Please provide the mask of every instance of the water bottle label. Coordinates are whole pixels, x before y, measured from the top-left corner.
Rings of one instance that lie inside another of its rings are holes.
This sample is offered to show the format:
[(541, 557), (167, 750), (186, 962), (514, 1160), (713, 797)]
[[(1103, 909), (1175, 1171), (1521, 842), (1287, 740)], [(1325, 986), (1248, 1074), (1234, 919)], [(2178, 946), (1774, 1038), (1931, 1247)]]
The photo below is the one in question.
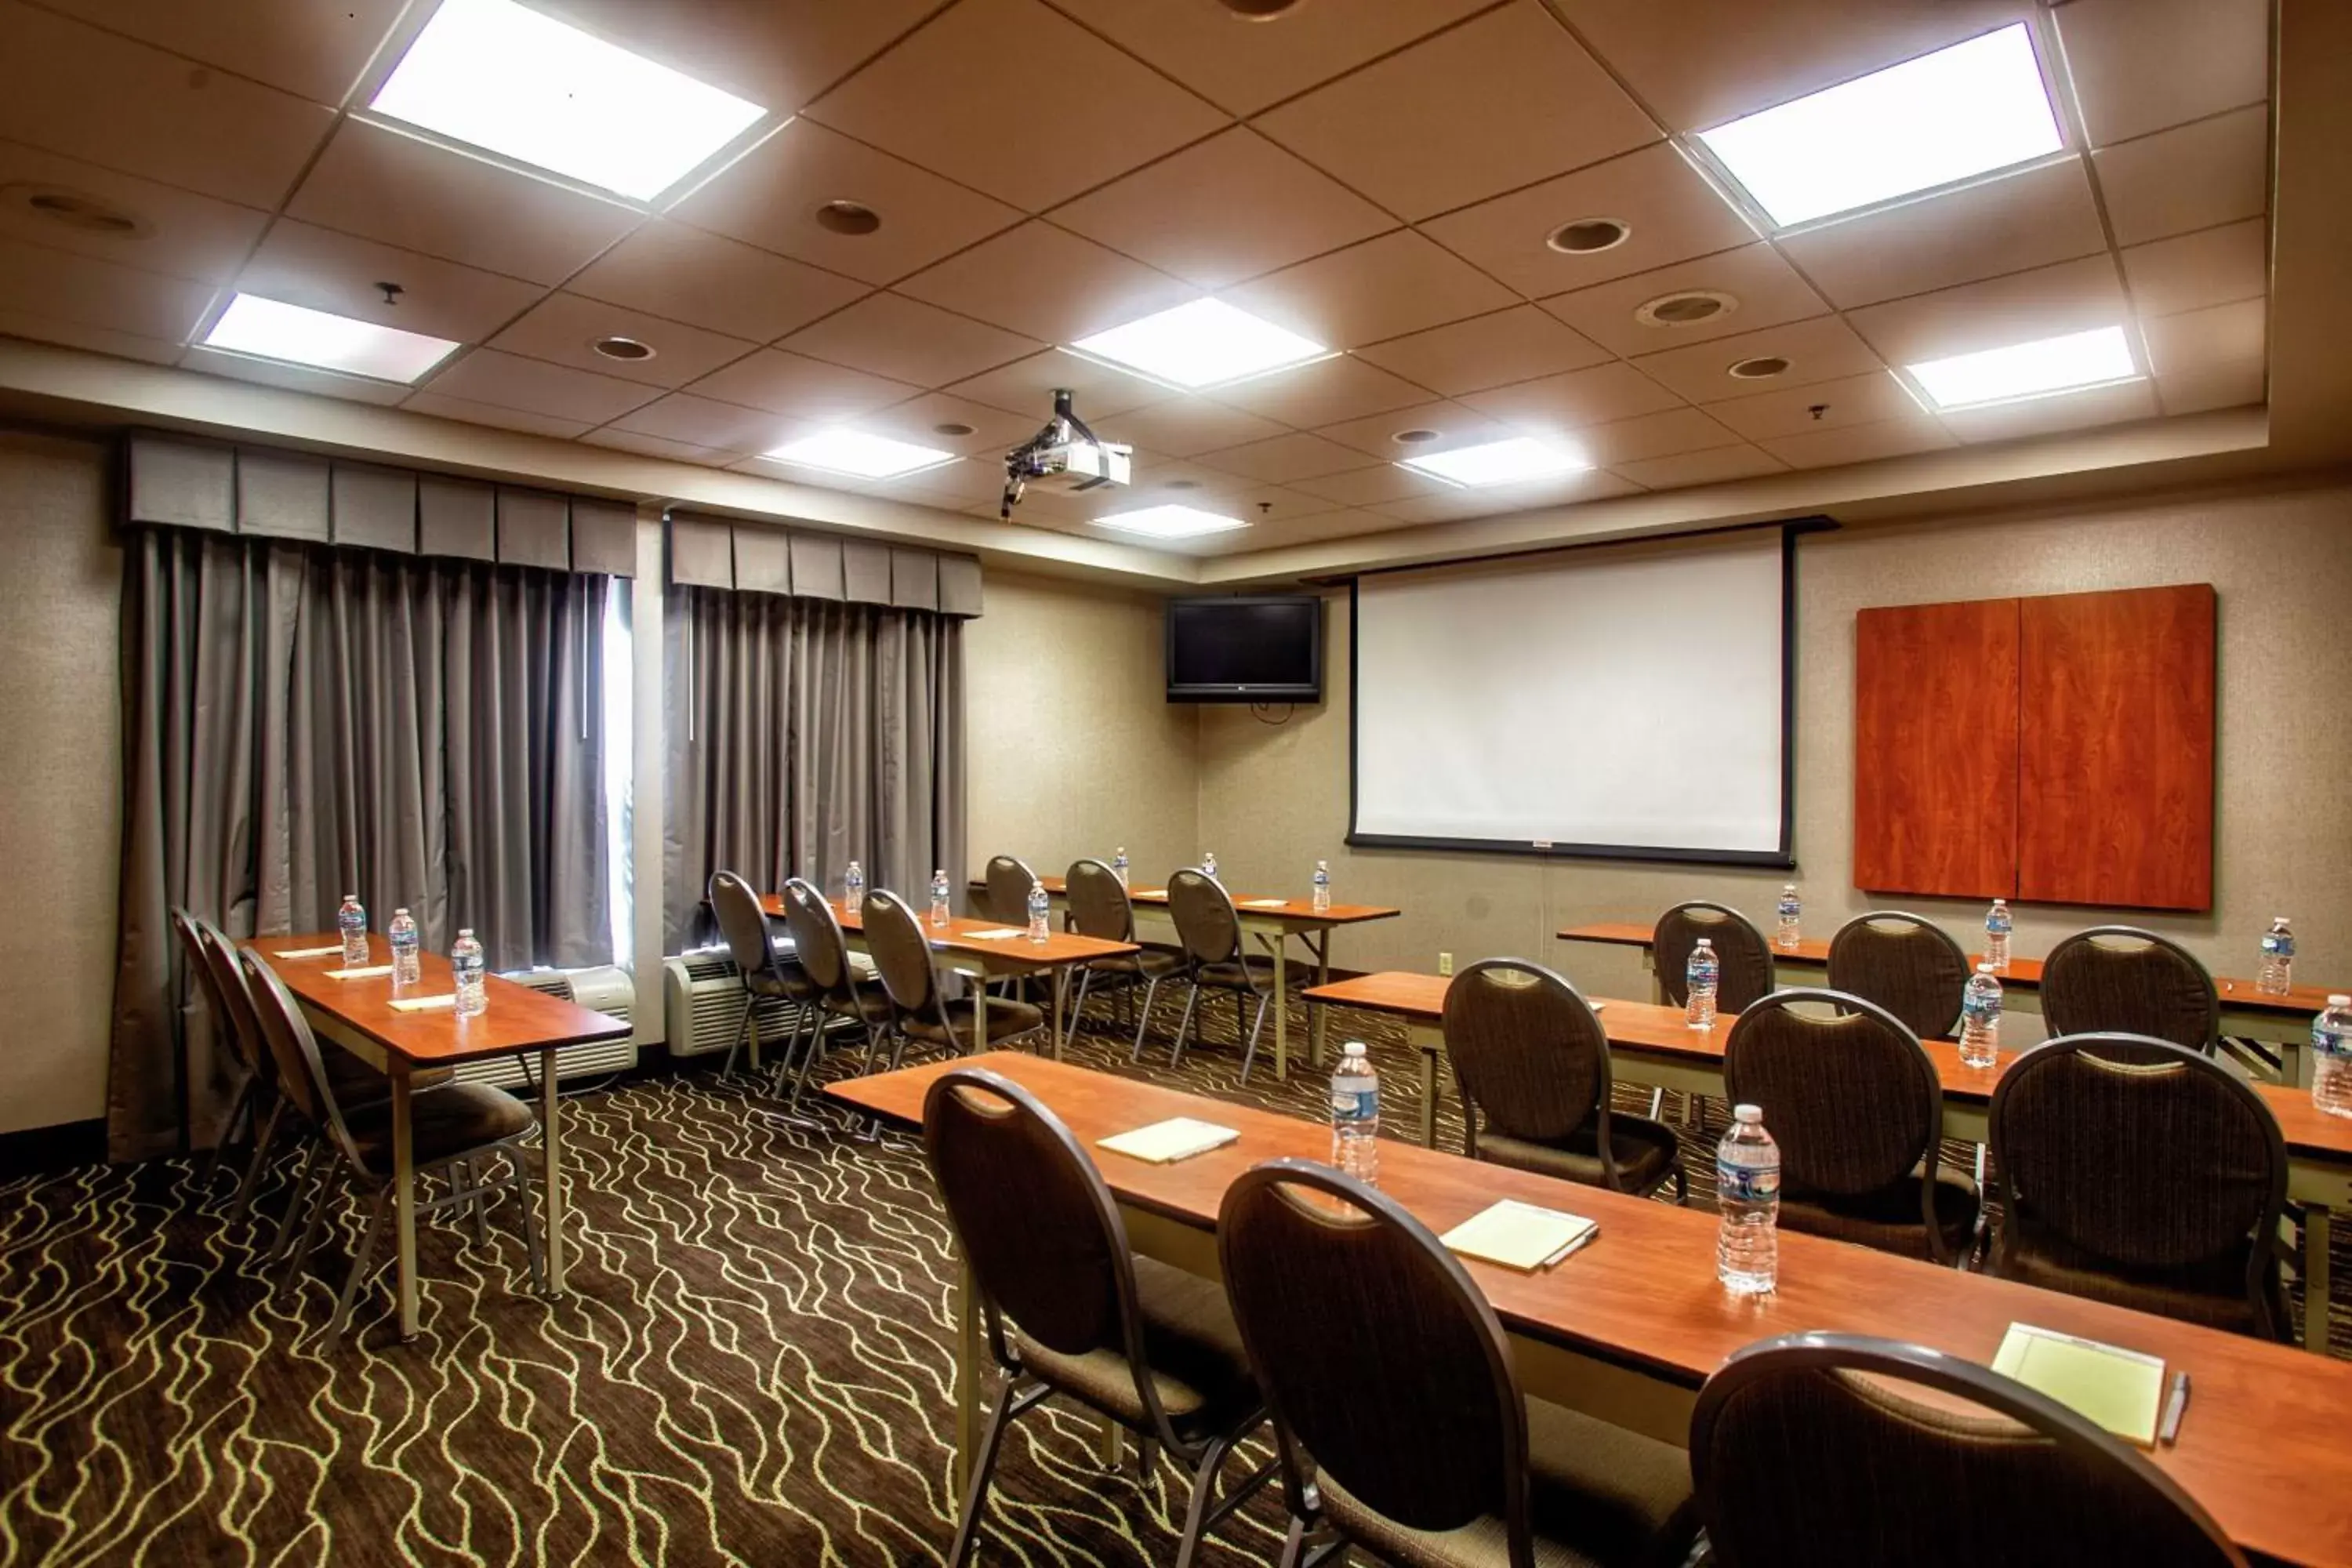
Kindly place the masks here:
[(1989, 1027), (1997, 1024), (2002, 1009), (1998, 999), (1964, 999), (1963, 1016), (1965, 1022)]
[(1719, 1160), (1717, 1167), (1718, 1194), (1723, 1201), (1737, 1203), (1762, 1203), (1778, 1201), (1780, 1184), (1780, 1173), (1778, 1166), (1760, 1168), (1734, 1164)]
[(2315, 1020), (2312, 1032), (2312, 1046), (2315, 1055), (2333, 1059), (2352, 1059), (2352, 1029), (2342, 1029), (2327, 1026)]
[(1376, 1087), (1360, 1089), (1333, 1089), (1330, 1098), (1331, 1113), (1336, 1121), (1372, 1121), (1379, 1115), (1379, 1092)]
[(2267, 933), (2262, 938), (2261, 950), (2266, 956), (2281, 959), (2291, 959), (2294, 954), (2294, 942), (2292, 936), (2276, 933)]

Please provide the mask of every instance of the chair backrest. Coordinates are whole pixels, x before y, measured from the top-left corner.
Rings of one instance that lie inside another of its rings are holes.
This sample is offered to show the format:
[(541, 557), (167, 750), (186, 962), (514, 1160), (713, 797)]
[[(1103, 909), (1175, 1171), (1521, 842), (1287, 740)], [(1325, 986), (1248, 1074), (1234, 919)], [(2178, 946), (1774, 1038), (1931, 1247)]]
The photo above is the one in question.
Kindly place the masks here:
[(730, 955), (739, 972), (746, 977), (771, 974), (779, 969), (771, 928), (758, 895), (742, 877), (724, 869), (713, 873), (708, 884), (707, 893)]
[[(2011, 1568), (2074, 1568), (2094, 1563), (2163, 1564), (2168, 1568), (2244, 1568), (2244, 1559), (2202, 1509), (2157, 1465), (2081, 1415), (1991, 1370), (1927, 1349), (1861, 1336), (1806, 1332), (1758, 1342), (1737, 1352), (1704, 1385), (1692, 1415), (1690, 1461), (1714, 1561), (1723, 1568), (1808, 1568), (1825, 1563), (1901, 1563), (1906, 1568), (1970, 1568), (1995, 1562)], [(1951, 1409), (1950, 1399), (1964, 1400), (1977, 1410)]]
[(892, 1005), (901, 1015), (930, 1016), (938, 1012), (939, 986), (929, 941), (918, 918), (898, 894), (876, 889), (866, 893), (861, 911), (866, 946)]
[(1482, 1116), (1486, 1131), (1544, 1143), (1565, 1138), (1607, 1107), (1612, 1080), (1605, 1030), (1592, 1008), (1568, 981), (1552, 971), (1525, 960), (1494, 959), (1475, 963), (1455, 976), (1446, 994), (1442, 1032), (1465, 1110), (1465, 1142), (1474, 1156)]
[[(1779, 992), (1750, 1005), (1738, 1016), (1727, 1039), (1723, 1066), (1726, 1100), (1735, 1104), (1757, 1104), (1780, 1149), (1783, 1190), (1791, 1195), (1858, 1196), (1885, 1189), (1911, 1173), (1925, 1157), (1931, 1184), (1939, 1150), (1943, 1097), (1937, 1074), (1916, 1035), (1889, 1011), (1868, 1000), (1832, 990), (1797, 989)], [(1800, 1012), (1809, 1005), (1836, 1013)]]
[(1708, 939), (1718, 959), (1717, 1009), (1720, 1015), (1735, 1014), (1773, 990), (1772, 964), (1769, 948), (1760, 931), (1744, 914), (1723, 904), (1694, 900), (1675, 905), (1660, 915), (1654, 931), (1653, 952), (1659, 984), (1671, 1003), (1679, 1005), (1687, 1004), (1686, 964), (1698, 939)]
[(2158, 933), (2126, 926), (2104, 926), (2079, 932), (2062, 941), (2044, 960), (2040, 996), (2047, 1026), (2053, 1035), (2115, 1033), (2147, 1036), (2209, 1053), (2219, 1037), (2219, 998), (2210, 972), (2184, 948)]
[(219, 1026), (230, 1034), (242, 1062), (266, 1083), (276, 1083), (278, 1079), (277, 1061), (267, 1038), (234, 945), (219, 928), (198, 918), (193, 921), (201, 966), (210, 982), (207, 994), (223, 1012), (216, 1015), (221, 1020)]
[(846, 942), (833, 908), (822, 890), (804, 879), (793, 878), (788, 881), (783, 891), (786, 922), (793, 940), (796, 963), (830, 1002), (846, 998), (852, 981)]
[(1994, 1087), (1987, 1138), (2000, 1177), (2001, 1207), (2011, 1219), (1995, 1250), (1995, 1267), (2021, 1214), (2095, 1257), (2128, 1268), (2168, 1268), (2210, 1261), (2255, 1238), (2254, 1259), (2260, 1264), (2283, 1212), (2288, 1167), (2277, 1118), (2253, 1089), (2209, 1057), (2166, 1041), (2120, 1034), (2088, 1034), (2055, 1038), (2019, 1057)]
[(234, 1054), (241, 1066), (253, 1069), (247, 1039), (238, 1030), (230, 1005), (205, 954), (200, 919), (183, 907), (173, 906), (167, 910), (167, 918), (182, 957), (184, 970), (191, 986), (202, 994), (215, 1040)]
[(333, 1141), (353, 1170), (365, 1169), (329, 1085), (316, 1039), (296, 999), (269, 965), (255, 952), (247, 948), (239, 955), (247, 987), (265, 1038), (277, 1063), (278, 1087), (302, 1116)]
[(1133, 908), (1128, 890), (1109, 866), (1097, 858), (1083, 858), (1072, 863), (1066, 875), (1066, 900), (1072, 925), (1077, 933), (1108, 941), (1132, 942), (1134, 933)]
[(1234, 962), (1242, 956), (1241, 923), (1230, 895), (1218, 881), (1195, 868), (1176, 870), (1168, 882), (1169, 911), (1188, 960), (1195, 964)]
[(1025, 926), (1027, 918), (1027, 897), (1036, 878), (1027, 863), (1013, 856), (998, 855), (990, 859), (984, 870), (984, 885), (990, 918), (1003, 924)]
[(1955, 1032), (1960, 1015), (1965, 986), (1972, 973), (1963, 948), (1946, 931), (1917, 915), (1897, 910), (1878, 910), (1858, 915), (1833, 935), (1828, 954), (1827, 983), (1832, 990), (1868, 999), (1893, 1015), (1918, 1037), (1947, 1037)]
[(1229, 1187), (1221, 1204), (1217, 1241), (1227, 1293), (1279, 1442), (1295, 1509), (1315, 1465), (1373, 1510), (1411, 1529), (1444, 1531), (1491, 1514), (1507, 1521), (1514, 1564), (1531, 1564), (1526, 1508), (1527, 1415), (1500, 1325), (1485, 1298), (1429, 1228), (1378, 1191), (1329, 1167), (1287, 1158), (1254, 1166)]

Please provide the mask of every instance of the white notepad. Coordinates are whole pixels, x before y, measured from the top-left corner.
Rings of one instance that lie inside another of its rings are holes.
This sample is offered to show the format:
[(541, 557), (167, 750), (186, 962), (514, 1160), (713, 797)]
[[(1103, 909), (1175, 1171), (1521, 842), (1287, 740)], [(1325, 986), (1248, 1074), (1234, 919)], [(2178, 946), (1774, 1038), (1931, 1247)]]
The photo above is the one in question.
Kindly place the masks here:
[(999, 927), (965, 931), (959, 934), (962, 939), (992, 941), (1020, 937), (1026, 933), (1019, 928)]
[(1133, 889), (1130, 893), (1130, 899), (1146, 899), (1165, 897), (1165, 889), (1158, 888)]
[(342, 947), (339, 943), (309, 948), (291, 950), (277, 950), (271, 956), (288, 960), (315, 958), (332, 955), (339, 956), (343, 952)]
[(457, 1002), (454, 994), (394, 999), (390, 1005), (394, 1009), (404, 1012), (422, 1012), (452, 1009)]
[(1262, 898), (1244, 901), (1240, 907), (1249, 909), (1278, 909), (1286, 907), (1290, 900), (1279, 898)]
[(388, 963), (383, 965), (331, 970), (324, 972), (327, 978), (341, 981), (377, 978), (391, 975), (394, 972), (394, 966)]
[(1181, 1116), (1099, 1140), (1100, 1148), (1153, 1163), (1174, 1163), (1237, 1141), (1239, 1131)]
[(2159, 1357), (2014, 1321), (2010, 1327), (1993, 1361), (1993, 1370), (2037, 1390), (2112, 1433), (2144, 1447), (2154, 1447), (2164, 1390), (2164, 1361)]
[(1507, 1199), (1497, 1202), (1447, 1232), (1441, 1239), (1450, 1251), (1528, 1273), (1554, 1265), (1597, 1237), (1599, 1227), (1596, 1220)]

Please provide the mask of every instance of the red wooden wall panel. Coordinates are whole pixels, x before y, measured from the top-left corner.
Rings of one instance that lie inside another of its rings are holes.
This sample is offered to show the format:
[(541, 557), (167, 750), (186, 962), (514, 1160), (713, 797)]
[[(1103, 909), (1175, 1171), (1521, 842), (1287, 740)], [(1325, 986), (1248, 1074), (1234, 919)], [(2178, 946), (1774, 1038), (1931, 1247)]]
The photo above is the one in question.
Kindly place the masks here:
[(2020, 612), (2019, 897), (2032, 900), (2200, 910), (2212, 903), (2216, 597), (2210, 584), (2023, 599)]
[(2016, 895), (2019, 747), (2019, 601), (2000, 600), (1864, 609), (1857, 614), (1853, 871), (1856, 886), (1874, 891), (1978, 898)]

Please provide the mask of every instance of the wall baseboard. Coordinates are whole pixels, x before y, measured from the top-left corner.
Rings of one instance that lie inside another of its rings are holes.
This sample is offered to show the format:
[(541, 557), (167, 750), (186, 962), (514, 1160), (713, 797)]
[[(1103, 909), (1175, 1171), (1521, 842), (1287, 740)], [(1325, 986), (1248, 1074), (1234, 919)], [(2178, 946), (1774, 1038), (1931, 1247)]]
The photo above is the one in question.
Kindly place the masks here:
[(103, 1118), (88, 1120), (0, 1133), (0, 1181), (35, 1175), (104, 1162), (106, 1155), (106, 1125)]

